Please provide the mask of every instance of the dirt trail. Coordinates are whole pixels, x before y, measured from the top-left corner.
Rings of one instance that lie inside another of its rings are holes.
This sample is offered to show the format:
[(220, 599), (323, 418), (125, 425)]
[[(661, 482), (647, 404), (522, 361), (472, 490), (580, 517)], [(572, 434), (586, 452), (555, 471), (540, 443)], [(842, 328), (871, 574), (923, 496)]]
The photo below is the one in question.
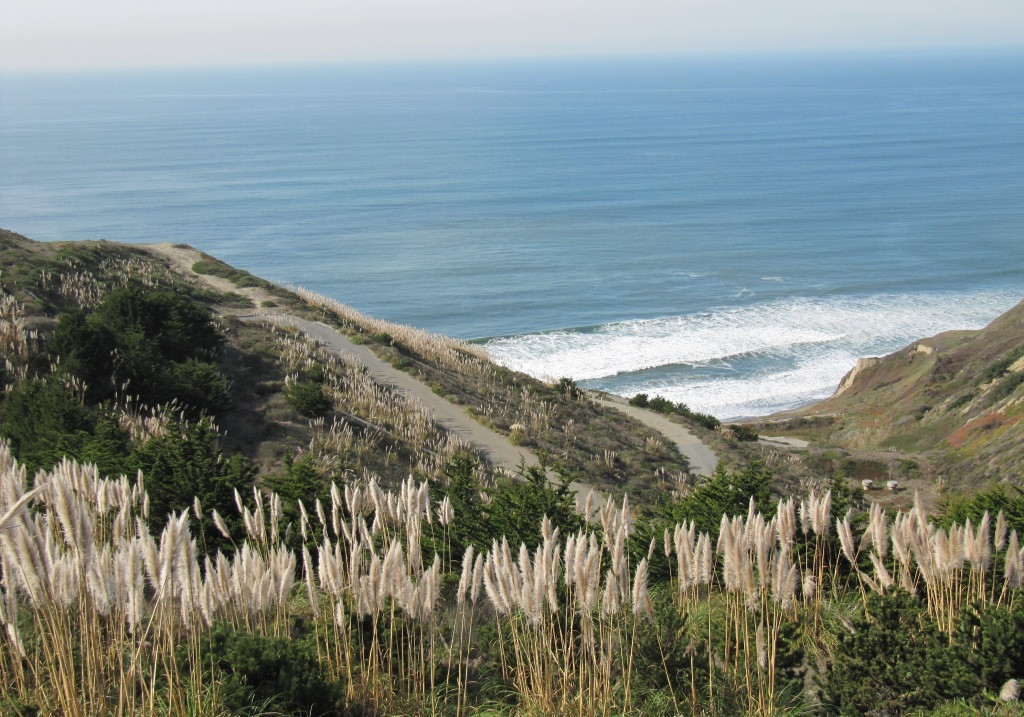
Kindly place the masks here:
[[(437, 424), (474, 448), (493, 465), (517, 476), (520, 465), (531, 467), (539, 465), (538, 457), (530, 450), (513, 445), (506, 437), (481, 424), (461, 407), (434, 393), (431, 388), (409, 374), (395, 368), (379, 358), (366, 347), (355, 343), (338, 331), (322, 323), (309, 321), (287, 314), (279, 313), (254, 315), (249, 311), (232, 314), (238, 318), (259, 319), (298, 328), (332, 352), (367, 369), (374, 381), (421, 404)], [(190, 267), (201, 258), (198, 251), (169, 244), (141, 245), (168, 260), (184, 275), (196, 277), (197, 281), (221, 292), (233, 291), (250, 297), (256, 306), (270, 296), (258, 288), (238, 288), (230, 280), (208, 275), (195, 275)], [(570, 485), (579, 498), (583, 499), (593, 490), (596, 505), (604, 502), (604, 494), (585, 483), (574, 482)]]
[(712, 449), (685, 427), (656, 412), (630, 405), (626, 399), (608, 394), (602, 394), (593, 398), (601, 405), (620, 411), (638, 420), (662, 434), (672, 441), (689, 462), (690, 472), (696, 475), (709, 476), (714, 472), (719, 459)]

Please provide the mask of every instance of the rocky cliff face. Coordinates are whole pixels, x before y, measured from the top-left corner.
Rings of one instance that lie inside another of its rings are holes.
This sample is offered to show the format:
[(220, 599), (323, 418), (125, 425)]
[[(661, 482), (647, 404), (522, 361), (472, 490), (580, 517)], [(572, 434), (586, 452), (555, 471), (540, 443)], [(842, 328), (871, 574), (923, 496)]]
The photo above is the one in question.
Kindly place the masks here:
[(915, 343), (885, 357), (859, 360), (831, 398), (803, 409), (776, 416), (769, 420), (785, 419), (791, 425), (813, 425), (818, 440), (852, 450), (889, 450), (929, 454), (932, 460), (946, 466), (949, 475), (960, 474), (972, 481), (988, 479), (1021, 480), (1024, 466), (1024, 301), (981, 330), (947, 332)]

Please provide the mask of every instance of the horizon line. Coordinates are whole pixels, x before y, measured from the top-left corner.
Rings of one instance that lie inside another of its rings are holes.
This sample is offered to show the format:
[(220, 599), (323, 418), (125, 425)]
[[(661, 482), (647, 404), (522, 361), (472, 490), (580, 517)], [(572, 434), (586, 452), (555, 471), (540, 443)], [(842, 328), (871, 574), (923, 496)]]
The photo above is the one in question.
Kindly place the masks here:
[(618, 62), (762, 60), (767, 59), (790, 60), (829, 58), (840, 59), (871, 59), (976, 56), (1024, 56), (1024, 44), (991, 46), (969, 45), (945, 45), (906, 47), (883, 47), (805, 48), (639, 53), (599, 53), (433, 57), (313, 59), (208, 63), (161, 63), (129, 66), (108, 64), (89, 66), (56, 65), (31, 67), (0, 67), (0, 76), (118, 74), (134, 74), (172, 72), (325, 69), (375, 69), (423, 67), (455, 67), (524, 64)]

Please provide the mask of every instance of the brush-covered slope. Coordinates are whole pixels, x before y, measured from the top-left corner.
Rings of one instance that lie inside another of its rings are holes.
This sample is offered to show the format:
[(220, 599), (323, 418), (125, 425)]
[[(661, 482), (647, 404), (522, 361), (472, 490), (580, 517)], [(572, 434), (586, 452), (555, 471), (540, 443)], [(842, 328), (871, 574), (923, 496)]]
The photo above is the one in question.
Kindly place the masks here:
[(808, 407), (771, 418), (786, 419), (783, 425), (850, 450), (892, 450), (911, 453), (929, 453), (956, 482), (1019, 477), (1024, 464), (1024, 327), (1024, 301), (982, 329), (974, 331), (951, 331), (920, 340), (888, 356), (860, 360), (831, 398)]
[[(160, 433), (171, 415), (195, 424), (203, 415), (214, 418), (217, 448), (225, 455), (240, 455), (263, 477), (289, 475), (298, 459), (307, 460), (319, 483), (344, 475), (371, 473), (396, 482), (411, 473), (440, 480), (461, 448), (414, 400), (375, 382), (357, 363), (322, 349), (300, 332), (256, 317), (260, 311), (322, 321), (419, 380), (435, 393), (462, 405), (480, 423), (560, 465), (575, 479), (606, 490), (656, 494), (686, 471), (686, 463), (672, 445), (646, 426), (590, 401), (570, 381), (551, 386), (492, 364), (476, 346), (364, 316), (348, 307), (301, 290), (289, 291), (184, 245), (132, 246), (107, 242), (38, 242), (0, 229), (0, 349), (0, 417), (11, 436), (23, 434), (21, 417), (45, 395), (70, 412), (64, 421), (45, 423), (52, 436), (18, 439), (40, 449), (32, 468), (45, 468), (61, 454), (92, 460), (90, 452), (112, 453), (84, 437), (109, 428), (123, 445), (115, 453), (125, 459), (109, 470), (132, 469), (148, 426)], [(180, 317), (204, 336), (182, 334)], [(81, 394), (82, 411), (69, 405), (76, 390)], [(204, 331), (208, 321), (217, 335)]]

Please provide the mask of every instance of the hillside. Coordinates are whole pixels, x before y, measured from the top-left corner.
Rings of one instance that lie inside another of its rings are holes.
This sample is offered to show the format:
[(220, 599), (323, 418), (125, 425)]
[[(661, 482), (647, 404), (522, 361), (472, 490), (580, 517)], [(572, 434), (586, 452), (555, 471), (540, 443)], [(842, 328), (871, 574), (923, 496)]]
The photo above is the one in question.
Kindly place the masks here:
[[(202, 370), (216, 373), (231, 387), (222, 407), (206, 407), (216, 423), (217, 447), (226, 455), (239, 454), (261, 475), (279, 475), (294, 460), (308, 457), (324, 480), (344, 472), (351, 475), (375, 474), (394, 484), (411, 473), (438, 479), (458, 452), (469, 452), (487, 475), (486, 454), (435, 423), (421, 403), (389, 383), (376, 380), (365, 369), (318, 345), (280, 316), (314, 320), (429, 387), (443, 401), (461, 406), (469, 421), (494, 432), (530, 456), (538, 455), (569, 477), (608, 492), (632, 491), (636, 496), (655, 496), (687, 474), (686, 462), (669, 440), (638, 422), (592, 402), (569, 381), (551, 386), (492, 364), (475, 346), (364, 316), (350, 308), (308, 292), (283, 289), (184, 245), (129, 246), (105, 242), (39, 243), (5, 230), (0, 233), (0, 286), (5, 292), (5, 326), (22, 325), (22, 340), (9, 331), (11, 363), (2, 380), (44, 375), (52, 369), (51, 335), (61, 318), (75, 312), (90, 317), (112, 292), (135, 286), (147, 291), (167, 291), (208, 309), (221, 337), (209, 355), (190, 358), (210, 365)], [(127, 387), (93, 385), (92, 403), (114, 401), (123, 424), (162, 412), (155, 404), (174, 402), (188, 410), (203, 400), (200, 391), (194, 396), (156, 391), (140, 398), (138, 381)], [(113, 372), (93, 380), (109, 384)]]
[(974, 331), (951, 331), (921, 340), (885, 357), (861, 359), (829, 399), (795, 411), (777, 414), (756, 423), (760, 430), (789, 433), (859, 453), (882, 452), (920, 461), (922, 468), (948, 487), (967, 488), (989, 481), (1019, 481), (1024, 463), (1024, 301), (982, 329)]
[[(688, 432), (669, 442), (604, 398), (596, 402), (567, 379), (550, 386), (492, 365), (476, 346), (370, 318), (317, 295), (277, 287), (183, 245), (41, 244), (0, 231), (0, 591), (0, 715), (264, 716), (357, 715), (577, 715), (881, 715), (1018, 714), (1016, 676), (1024, 675), (1024, 548), (1024, 494), (994, 489), (929, 510), (925, 500), (905, 495), (911, 509), (887, 512), (841, 474), (868, 464), (862, 453), (780, 442), (703, 418), (689, 427), (726, 459), (695, 483), (673, 447), (694, 437)], [(1011, 416), (1021, 359), (1007, 346), (982, 361), (992, 375), (967, 399)], [(695, 413), (661, 398), (631, 399), (630, 414), (656, 411), (672, 428)], [(967, 334), (919, 347), (904, 362), (969, 350)], [(873, 371), (888, 359), (852, 375), (840, 399), (872, 394)], [(623, 496), (582, 507), (573, 493), (583, 482)], [(842, 422), (821, 416), (785, 420), (822, 435)], [(893, 372), (894, 396), (913, 395), (914, 381)], [(513, 478), (505, 448), (524, 460)]]

